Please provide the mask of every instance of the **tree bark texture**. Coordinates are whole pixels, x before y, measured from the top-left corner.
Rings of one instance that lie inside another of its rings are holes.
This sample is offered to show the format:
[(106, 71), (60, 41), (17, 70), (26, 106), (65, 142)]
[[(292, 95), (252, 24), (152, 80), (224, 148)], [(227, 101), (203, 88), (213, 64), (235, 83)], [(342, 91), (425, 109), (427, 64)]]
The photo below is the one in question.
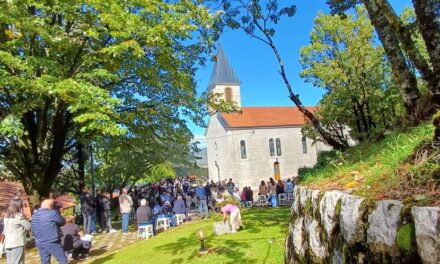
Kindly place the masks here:
[(393, 28), (381, 11), (375, 1), (376, 0), (362, 0), (370, 17), (372, 23), (375, 28), (382, 43), (386, 54), (391, 66), (393, 73), (398, 84), (404, 100), (404, 105), (412, 123), (416, 124), (421, 121), (422, 117), (419, 112), (419, 108), (418, 103), (421, 97), (417, 85), (417, 81), (415, 76), (411, 71), (406, 62), (403, 52), (399, 46), (399, 42), (397, 37), (393, 30)]
[(440, 15), (440, 0), (413, 0), (417, 21), (418, 26), (426, 47), (432, 66), (433, 70), (433, 74), (436, 78), (436, 82), (434, 87), (430, 87), (430, 89), (433, 99), (437, 106), (440, 106), (440, 27), (439, 23)]

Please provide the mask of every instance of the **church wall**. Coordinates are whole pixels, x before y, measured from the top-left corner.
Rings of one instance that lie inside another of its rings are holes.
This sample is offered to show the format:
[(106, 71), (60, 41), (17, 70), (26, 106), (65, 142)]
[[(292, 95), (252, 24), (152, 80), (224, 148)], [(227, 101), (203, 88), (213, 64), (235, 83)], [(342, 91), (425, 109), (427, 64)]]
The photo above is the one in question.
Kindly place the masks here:
[(230, 144), (228, 136), (231, 132), (227, 132), (224, 128), (220, 122), (218, 118), (218, 114), (216, 114), (212, 116), (211, 115), (206, 135), (207, 149), (208, 168), (209, 176), (209, 181), (214, 180), (216, 183), (219, 179), (219, 173), (220, 175), (220, 180), (225, 180), (229, 174), (230, 176), (229, 164), (231, 163), (230, 156), (231, 149), (230, 148)]
[[(230, 176), (237, 184), (241, 188), (244, 186), (251, 186), (255, 191), (262, 179), (266, 181), (271, 177), (274, 177), (274, 163), (277, 158), (280, 164), (281, 178), (286, 179), (293, 176), (297, 176), (298, 168), (308, 166), (312, 166), (316, 163), (317, 157), (317, 152), (323, 149), (328, 149), (328, 147), (322, 144), (312, 146), (310, 138), (307, 141), (307, 154), (303, 154), (301, 127), (284, 127), (280, 128), (261, 128), (249, 129), (231, 130), (230, 142), (231, 152)], [(281, 145), (282, 155), (277, 157), (270, 157), (269, 142), (270, 137), (275, 140), (280, 137)], [(245, 139), (247, 156), (245, 160), (240, 158), (240, 141)]]

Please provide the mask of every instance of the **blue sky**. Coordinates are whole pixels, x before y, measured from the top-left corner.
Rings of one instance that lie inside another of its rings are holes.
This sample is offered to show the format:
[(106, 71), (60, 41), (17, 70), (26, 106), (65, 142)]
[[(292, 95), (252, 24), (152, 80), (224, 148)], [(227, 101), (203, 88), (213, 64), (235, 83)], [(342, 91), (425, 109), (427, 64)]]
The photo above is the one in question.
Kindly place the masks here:
[[(287, 97), (287, 90), (278, 72), (279, 67), (273, 53), (268, 46), (258, 40), (249, 38), (243, 31), (237, 30), (233, 31), (229, 30), (222, 35), (219, 42), (223, 47), (225, 52), (241, 83), (241, 94), (242, 106), (286, 106), (293, 104)], [(275, 40), (285, 64), (287, 73), (295, 93), (299, 94), (301, 99), (305, 105), (316, 105), (322, 97), (323, 90), (306, 82), (298, 76), (302, 69), (299, 60), (299, 52), (301, 48), (309, 43), (309, 34), (313, 27), (313, 20), (318, 12), (330, 13), (324, 0), (298, 0), (293, 2), (297, 5), (297, 13), (291, 18), (285, 17), (276, 27)], [(206, 67), (199, 70), (196, 75), (198, 85), (197, 89), (200, 94), (206, 90), (214, 63), (210, 61)], [(389, 0), (396, 12), (400, 13), (402, 9), (412, 5), (410, 0)], [(189, 124), (191, 130), (197, 140), (201, 141), (203, 147), (203, 140), (204, 128)], [(280, 0), (281, 3), (287, 0)]]

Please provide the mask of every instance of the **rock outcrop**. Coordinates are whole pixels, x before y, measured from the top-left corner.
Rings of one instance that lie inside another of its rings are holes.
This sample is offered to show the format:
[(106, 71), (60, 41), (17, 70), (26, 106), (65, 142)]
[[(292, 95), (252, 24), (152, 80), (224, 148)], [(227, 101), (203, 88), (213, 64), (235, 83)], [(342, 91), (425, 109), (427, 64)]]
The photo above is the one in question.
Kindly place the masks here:
[(428, 207), (412, 207), (405, 206), (399, 201), (387, 200), (369, 203), (363, 198), (338, 191), (323, 192), (305, 187), (297, 186), (294, 193), (294, 201), (291, 208), (292, 222), (289, 226), (289, 233), (286, 242), (285, 263), (339, 263), (343, 264), (360, 263), (440, 263), (440, 208)]

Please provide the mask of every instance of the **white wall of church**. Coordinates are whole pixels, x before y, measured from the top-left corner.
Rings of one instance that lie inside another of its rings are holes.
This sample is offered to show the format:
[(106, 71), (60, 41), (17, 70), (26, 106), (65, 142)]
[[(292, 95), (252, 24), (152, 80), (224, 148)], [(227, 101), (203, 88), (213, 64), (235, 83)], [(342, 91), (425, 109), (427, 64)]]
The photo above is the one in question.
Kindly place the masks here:
[(227, 131), (220, 122), (218, 118), (218, 114), (214, 114), (214, 115), (210, 117), (208, 128), (206, 133), (207, 151), (208, 166), (209, 176), (209, 180), (217, 181), (225, 179), (231, 174), (229, 170), (230, 166), (228, 165), (233, 162), (230, 155), (231, 151), (229, 139), (228, 135), (232, 133)]
[[(216, 158), (223, 174), (221, 174), (221, 180), (232, 178), (235, 183), (241, 188), (244, 186), (252, 186), (255, 191), (261, 180), (267, 181), (270, 177), (274, 177), (274, 163), (277, 158), (280, 164), (281, 175), (282, 179), (298, 175), (298, 168), (315, 165), (317, 158), (317, 152), (330, 148), (323, 144), (312, 145), (310, 139), (307, 140), (307, 153), (303, 154), (302, 138), (301, 127), (283, 127), (281, 128), (263, 128), (232, 130), (228, 131), (223, 130), (227, 135), (227, 140), (222, 140), (222, 144), (227, 144), (227, 147), (219, 151)], [(281, 142), (281, 156), (270, 157), (269, 142), (270, 138), (274, 139), (279, 138)], [(241, 160), (240, 151), (240, 140), (246, 141), (246, 158)], [(212, 175), (212, 152), (208, 157), (210, 176)], [(214, 147), (208, 144), (208, 153)], [(217, 147), (220, 147), (219, 138), (217, 140)], [(220, 122), (217, 123), (221, 126)]]

